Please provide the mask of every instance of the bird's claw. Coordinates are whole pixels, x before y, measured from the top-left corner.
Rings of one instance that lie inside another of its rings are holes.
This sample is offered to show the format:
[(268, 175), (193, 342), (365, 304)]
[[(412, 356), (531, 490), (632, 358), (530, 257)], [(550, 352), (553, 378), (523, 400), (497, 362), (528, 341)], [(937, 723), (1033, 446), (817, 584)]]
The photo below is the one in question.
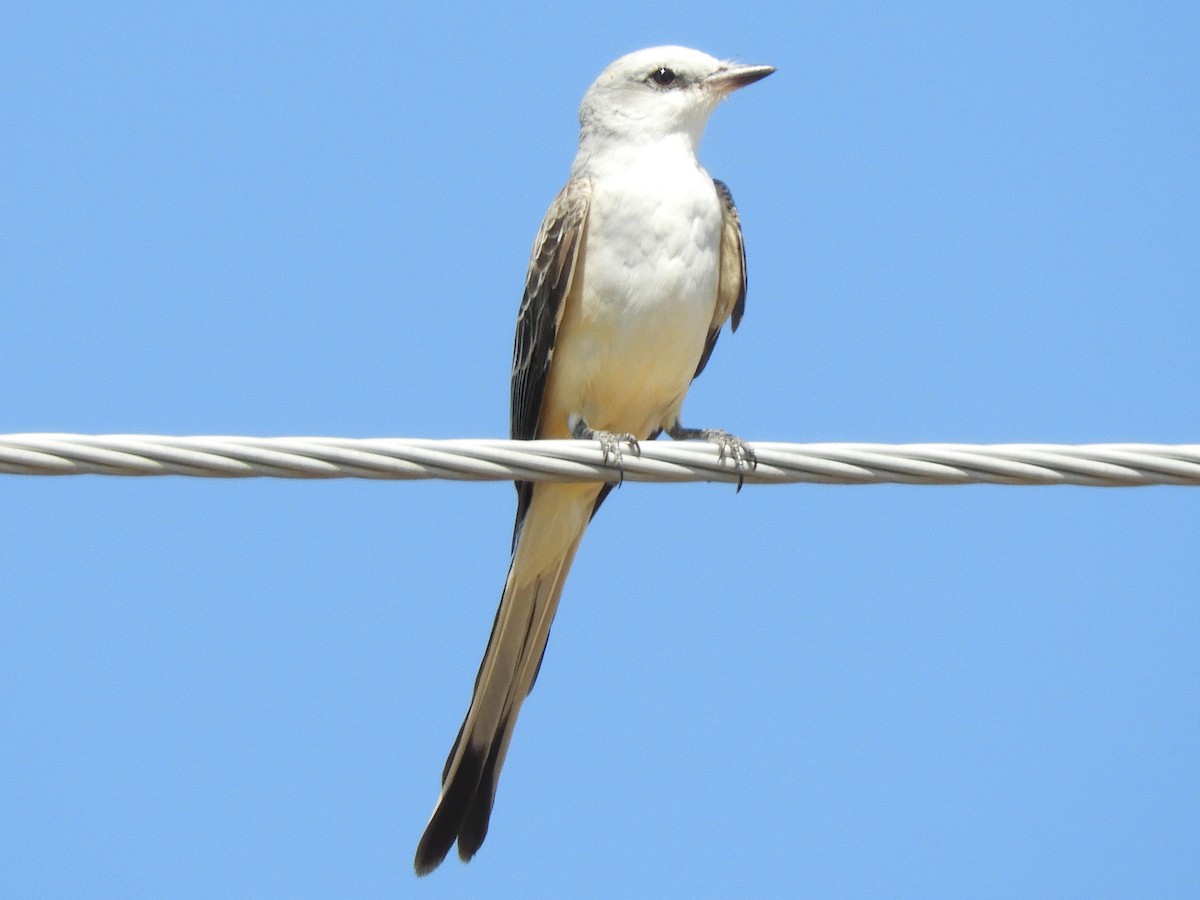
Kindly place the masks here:
[(640, 456), (640, 445), (635, 436), (629, 433), (607, 432), (602, 431), (593, 433), (593, 438), (601, 443), (604, 463), (613, 465), (620, 468), (623, 458), (622, 444), (627, 444), (634, 456)]
[(597, 440), (601, 446), (603, 464), (613, 466), (621, 472), (621, 480), (623, 483), (623, 457), (622, 444), (628, 445), (630, 451), (636, 456), (641, 456), (640, 444), (636, 436), (630, 433), (614, 432), (592, 429), (580, 420), (572, 430), (573, 436), (579, 439)]
[(738, 473), (737, 491), (740, 491), (744, 484), (745, 472), (754, 470), (757, 466), (757, 457), (752, 447), (745, 441), (722, 429), (698, 429), (686, 428), (677, 422), (668, 432), (675, 440), (702, 439), (716, 444), (718, 449), (718, 460), (722, 465), (731, 460)]
[(739, 472), (752, 471), (757, 467), (757, 457), (752, 447), (744, 440), (722, 429), (705, 429), (702, 434), (705, 439), (717, 444), (720, 462), (732, 461)]
[(744, 440), (722, 429), (705, 429), (701, 432), (703, 438), (716, 444), (718, 449), (718, 461), (723, 464), (728, 461), (732, 462), (738, 473), (737, 492), (741, 490), (744, 485), (745, 472), (754, 470), (757, 466), (757, 457), (752, 447)]

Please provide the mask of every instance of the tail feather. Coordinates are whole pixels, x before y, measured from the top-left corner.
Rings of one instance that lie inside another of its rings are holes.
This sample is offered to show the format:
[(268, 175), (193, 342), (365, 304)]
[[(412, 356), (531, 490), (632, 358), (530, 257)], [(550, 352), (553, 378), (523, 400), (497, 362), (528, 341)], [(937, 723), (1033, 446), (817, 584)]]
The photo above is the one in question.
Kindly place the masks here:
[(519, 710), (539, 671), (562, 587), (596, 501), (599, 486), (573, 485), (545, 485), (535, 492), (521, 528), (492, 632), (476, 680), (471, 704), (444, 767), (441, 794), (416, 851), (414, 867), (419, 876), (436, 869), (457, 840), (459, 857), (468, 861), (479, 848), (486, 836), (498, 780)]

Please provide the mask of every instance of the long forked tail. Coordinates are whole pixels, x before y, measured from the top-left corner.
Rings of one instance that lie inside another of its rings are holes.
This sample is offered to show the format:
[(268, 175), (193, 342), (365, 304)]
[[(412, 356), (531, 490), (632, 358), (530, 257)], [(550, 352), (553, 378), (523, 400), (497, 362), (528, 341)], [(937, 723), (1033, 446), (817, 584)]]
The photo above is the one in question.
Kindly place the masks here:
[(599, 485), (538, 485), (523, 521), (489, 641), (475, 683), (472, 701), (443, 770), (441, 793), (417, 849), (414, 865), (417, 875), (427, 874), (439, 865), (457, 840), (460, 859), (470, 860), (486, 836), (498, 779), (522, 702), (535, 681), (567, 574), (596, 502)]

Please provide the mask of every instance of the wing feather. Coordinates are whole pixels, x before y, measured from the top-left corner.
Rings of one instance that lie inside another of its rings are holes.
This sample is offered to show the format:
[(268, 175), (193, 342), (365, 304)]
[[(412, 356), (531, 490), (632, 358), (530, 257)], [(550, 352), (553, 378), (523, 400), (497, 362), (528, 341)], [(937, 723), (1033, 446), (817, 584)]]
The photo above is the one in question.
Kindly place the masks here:
[[(591, 182), (585, 178), (572, 178), (560, 192), (549, 209), (534, 243), (523, 296), (517, 319), (511, 380), (510, 437), (520, 440), (532, 440), (538, 436), (539, 417), (565, 298), (571, 287), (579, 251), (583, 243), (591, 192)], [(532, 483), (517, 481), (518, 504), (513, 545), (531, 500)]]
[(712, 322), (709, 329), (704, 350), (693, 378), (698, 377), (704, 369), (715, 347), (721, 328), (728, 319), (731, 324), (731, 331), (736, 331), (744, 314), (747, 282), (745, 252), (739, 216), (729, 188), (721, 180), (713, 179), (713, 183), (722, 207), (722, 231), (721, 235), (717, 301)]

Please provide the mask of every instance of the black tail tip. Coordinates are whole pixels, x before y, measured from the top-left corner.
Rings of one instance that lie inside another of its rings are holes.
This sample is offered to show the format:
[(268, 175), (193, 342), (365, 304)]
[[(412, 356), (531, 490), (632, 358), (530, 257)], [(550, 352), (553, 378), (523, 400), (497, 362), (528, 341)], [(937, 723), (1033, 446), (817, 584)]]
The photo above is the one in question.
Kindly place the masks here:
[(424, 839), (419, 846), (414, 861), (414, 873), (419, 877), (427, 875), (434, 871), (441, 864), (448, 852), (449, 847), (439, 850), (426, 847)]
[(457, 841), (459, 858), (465, 863), (470, 861), (480, 848), (487, 833), (487, 821), (483, 820), (482, 824), (476, 823), (466, 828), (460, 833), (447, 833), (435, 828), (432, 821), (419, 842), (414, 861), (414, 870), (417, 876), (425, 876), (437, 869)]

